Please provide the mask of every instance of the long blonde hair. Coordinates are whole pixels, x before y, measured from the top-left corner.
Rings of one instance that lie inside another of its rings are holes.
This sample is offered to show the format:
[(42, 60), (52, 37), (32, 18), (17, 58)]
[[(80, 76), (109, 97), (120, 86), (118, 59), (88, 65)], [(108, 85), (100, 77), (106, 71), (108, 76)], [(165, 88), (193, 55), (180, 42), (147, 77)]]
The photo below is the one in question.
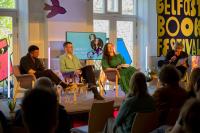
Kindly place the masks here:
[(130, 80), (129, 85), (129, 90), (128, 97), (135, 96), (144, 96), (148, 94), (147, 91), (146, 77), (145, 76), (142, 72), (137, 72), (133, 74)]
[(189, 83), (187, 89), (189, 91), (193, 91), (194, 93), (194, 86), (197, 81), (197, 80), (200, 76), (200, 67), (196, 67), (198, 68), (194, 68), (191, 73), (190, 76)]

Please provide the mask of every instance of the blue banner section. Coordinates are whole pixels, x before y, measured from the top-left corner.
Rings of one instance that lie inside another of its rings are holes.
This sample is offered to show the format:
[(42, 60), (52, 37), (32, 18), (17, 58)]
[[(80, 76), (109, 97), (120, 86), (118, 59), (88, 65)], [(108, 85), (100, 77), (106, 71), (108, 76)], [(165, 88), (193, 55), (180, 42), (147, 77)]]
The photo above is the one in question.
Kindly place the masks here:
[(125, 44), (122, 38), (117, 38), (117, 52), (121, 54), (124, 58), (127, 64), (131, 64), (132, 62), (131, 58)]

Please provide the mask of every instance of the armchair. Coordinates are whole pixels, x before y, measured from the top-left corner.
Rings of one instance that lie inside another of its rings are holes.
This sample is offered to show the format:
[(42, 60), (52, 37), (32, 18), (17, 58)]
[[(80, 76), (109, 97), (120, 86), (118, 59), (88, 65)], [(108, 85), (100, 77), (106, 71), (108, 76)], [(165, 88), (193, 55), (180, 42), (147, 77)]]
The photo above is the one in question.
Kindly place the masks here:
[(14, 76), (16, 77), (17, 83), (17, 88), (16, 86), (17, 90), (19, 87), (22, 88), (28, 89), (32, 89), (35, 81), (36, 79), (37, 78), (33, 75), (29, 74), (21, 74), (20, 72), (19, 65), (14, 65), (13, 68)]
[(100, 74), (100, 77), (98, 83), (99, 81), (100, 90), (100, 94), (103, 95), (104, 91), (105, 84), (106, 80), (111, 81), (109, 82), (114, 82), (115, 84), (115, 94), (117, 98), (119, 96), (118, 91), (118, 83), (120, 78), (120, 74), (119, 74), (118, 70), (114, 70), (114, 69), (112, 70), (104, 70), (104, 71), (102, 70)]

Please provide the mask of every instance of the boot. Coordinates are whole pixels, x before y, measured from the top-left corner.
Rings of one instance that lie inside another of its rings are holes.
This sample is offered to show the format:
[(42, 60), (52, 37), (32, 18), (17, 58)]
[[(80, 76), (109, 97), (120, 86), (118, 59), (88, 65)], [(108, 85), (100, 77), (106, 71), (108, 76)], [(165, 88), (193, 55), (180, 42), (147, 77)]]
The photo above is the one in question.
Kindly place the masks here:
[(62, 86), (63, 90), (65, 90), (69, 85), (62, 81), (58, 84)]
[(94, 96), (94, 99), (99, 100), (104, 100), (104, 98), (98, 93), (100, 92), (98, 92), (96, 87), (93, 87), (89, 89), (93, 92)]

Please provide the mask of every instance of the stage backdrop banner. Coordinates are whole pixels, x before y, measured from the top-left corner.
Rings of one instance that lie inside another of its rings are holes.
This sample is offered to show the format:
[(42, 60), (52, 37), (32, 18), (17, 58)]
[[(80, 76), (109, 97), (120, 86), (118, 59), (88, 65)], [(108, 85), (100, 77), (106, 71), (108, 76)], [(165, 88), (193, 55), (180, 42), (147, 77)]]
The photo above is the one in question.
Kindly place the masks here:
[(72, 42), (74, 47), (74, 55), (75, 55), (80, 59), (88, 59), (97, 60), (102, 59), (103, 49), (104, 46), (106, 42), (106, 33), (98, 32), (66, 32), (66, 40)]
[(184, 47), (184, 51), (188, 53), (190, 55), (200, 55), (200, 0), (158, 0), (156, 1), (157, 7), (157, 55), (159, 56), (163, 55), (165, 56), (168, 50), (174, 49), (175, 42), (182, 42), (182, 43)]

